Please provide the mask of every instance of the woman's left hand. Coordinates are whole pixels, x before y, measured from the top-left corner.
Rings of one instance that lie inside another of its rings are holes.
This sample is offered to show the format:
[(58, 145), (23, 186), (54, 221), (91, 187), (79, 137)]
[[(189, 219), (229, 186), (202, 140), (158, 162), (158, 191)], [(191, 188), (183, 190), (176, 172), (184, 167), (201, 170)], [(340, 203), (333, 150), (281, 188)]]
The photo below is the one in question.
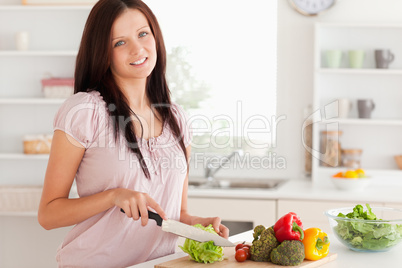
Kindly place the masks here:
[(204, 226), (208, 226), (209, 224), (213, 224), (212, 225), (217, 234), (222, 237), (227, 238), (229, 237), (229, 230), (225, 225), (221, 224), (221, 218), (219, 217), (208, 217), (204, 218), (200, 217), (193, 217), (192, 221), (192, 225), (197, 224), (197, 223), (202, 225)]

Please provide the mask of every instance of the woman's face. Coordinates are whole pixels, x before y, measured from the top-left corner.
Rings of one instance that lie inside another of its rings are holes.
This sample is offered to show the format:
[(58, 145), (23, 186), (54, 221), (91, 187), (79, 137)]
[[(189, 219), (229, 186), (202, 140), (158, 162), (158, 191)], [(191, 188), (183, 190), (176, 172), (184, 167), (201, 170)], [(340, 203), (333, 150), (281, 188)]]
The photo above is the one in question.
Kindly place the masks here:
[(137, 79), (146, 79), (151, 73), (155, 66), (157, 58), (155, 38), (152, 33), (145, 15), (138, 10), (134, 9), (128, 9), (118, 17), (112, 25), (111, 36), (112, 47), (111, 58), (111, 64), (110, 66), (112, 73), (117, 81)]

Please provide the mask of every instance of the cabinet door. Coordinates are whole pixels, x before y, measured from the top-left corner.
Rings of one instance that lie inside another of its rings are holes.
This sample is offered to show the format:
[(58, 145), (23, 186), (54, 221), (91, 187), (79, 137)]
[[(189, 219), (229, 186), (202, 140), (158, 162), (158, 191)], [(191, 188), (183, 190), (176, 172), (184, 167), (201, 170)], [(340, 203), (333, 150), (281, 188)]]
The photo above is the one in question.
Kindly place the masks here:
[[(302, 220), (304, 229), (312, 227), (317, 227), (321, 229), (326, 232), (332, 232), (327, 218), (324, 214), (326, 210), (345, 207), (354, 207), (358, 202), (325, 201), (317, 200), (318, 201), (295, 200), (278, 200), (278, 218), (284, 215), (289, 212), (295, 212)], [(371, 207), (378, 206), (382, 206), (382, 203), (370, 203)], [(360, 202), (361, 204), (365, 204), (367, 202)]]
[(57, 249), (61, 244), (65, 236), (74, 227), (64, 227), (48, 231), (42, 228), (39, 224), (36, 217), (26, 216), (0, 216), (0, 267), (56, 267), (57, 265), (55, 257)]
[(204, 217), (219, 216), (222, 220), (227, 221), (252, 222), (254, 226), (259, 225), (269, 226), (274, 224), (276, 215), (276, 200), (259, 200), (237, 199), (213, 198), (195, 198), (189, 197), (188, 202), (188, 209), (191, 215), (194, 215)]

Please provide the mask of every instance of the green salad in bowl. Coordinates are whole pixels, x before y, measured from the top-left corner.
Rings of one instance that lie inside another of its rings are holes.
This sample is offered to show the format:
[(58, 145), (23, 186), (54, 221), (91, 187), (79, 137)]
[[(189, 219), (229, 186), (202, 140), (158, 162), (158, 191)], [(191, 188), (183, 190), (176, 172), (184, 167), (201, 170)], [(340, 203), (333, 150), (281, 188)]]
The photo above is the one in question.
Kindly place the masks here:
[(352, 207), (348, 208), (332, 209), (325, 212), (325, 213), (328, 218), (333, 231), (337, 238), (345, 245), (351, 249), (357, 251), (370, 252), (387, 251), (402, 241), (402, 210), (393, 208), (381, 207), (375, 207), (371, 208), (369, 204), (366, 204), (366, 211), (362, 205), (356, 205), (353, 209)]

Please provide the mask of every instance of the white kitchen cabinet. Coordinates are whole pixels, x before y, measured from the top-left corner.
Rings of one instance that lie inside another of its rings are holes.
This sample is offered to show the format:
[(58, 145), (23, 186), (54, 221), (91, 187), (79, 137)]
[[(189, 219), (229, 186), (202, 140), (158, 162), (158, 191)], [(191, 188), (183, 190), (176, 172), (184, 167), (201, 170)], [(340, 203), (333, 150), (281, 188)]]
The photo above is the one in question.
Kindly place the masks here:
[(275, 223), (276, 215), (276, 200), (260, 200), (244, 199), (222, 198), (204, 198), (188, 197), (188, 209), (190, 214), (203, 217), (219, 216), (223, 221), (244, 222), (252, 222), (254, 227), (258, 225), (270, 226)]
[[(19, 0), (9, 0), (0, 5), (0, 25), (5, 25), (0, 30), (0, 168), (0, 184), (15, 185), (42, 185), (48, 157), (47, 155), (23, 155), (23, 136), (29, 134), (52, 134), (52, 124), (55, 113), (64, 100), (44, 98), (41, 86), (41, 79), (49, 77), (73, 77), (75, 61), (84, 24), (92, 6), (23, 6)], [(16, 32), (24, 31), (29, 34), (29, 48), (25, 51), (16, 50), (15, 38)]]
[[(402, 98), (402, 25), (333, 24), (323, 23), (316, 23), (315, 29), (314, 85), (313, 115), (313, 134), (312, 151), (313, 155), (312, 170), (312, 178), (314, 182), (325, 180), (331, 175), (346, 169), (342, 167), (320, 167), (320, 132), (327, 130), (339, 130), (343, 132), (339, 139), (343, 149), (362, 149), (361, 165), (368, 175), (388, 177), (401, 177), (402, 173), (398, 168), (393, 157), (402, 153), (402, 106), (400, 105)], [(390, 65), (389, 69), (375, 69), (374, 49), (389, 49), (395, 54), (395, 60)], [(372, 99), (376, 106), (370, 119), (358, 119), (357, 99)], [(365, 58), (362, 68), (358, 69), (348, 68), (348, 50), (365, 50)], [(325, 50), (341, 50), (343, 54), (340, 68), (326, 68)], [(341, 98), (348, 98), (352, 103), (352, 108), (347, 118), (341, 118), (337, 117), (338, 104), (334, 102)]]
[(24, 216), (13, 216), (1, 217), (0, 215), (0, 267), (11, 268), (22, 268), (26, 267), (35, 268), (47, 268), (56, 267), (57, 265), (55, 257), (57, 249), (61, 244), (67, 233), (72, 227), (59, 228), (54, 230), (48, 231), (42, 228), (37, 221), (36, 217)]
[[(20, 0), (4, 0), (0, 4), (0, 61), (0, 185), (42, 185), (49, 155), (23, 155), (23, 136), (27, 134), (51, 134), (54, 115), (64, 99), (44, 99), (41, 87), (41, 79), (51, 76), (56, 77), (73, 77), (75, 60), (85, 22), (91, 8), (90, 6), (22, 6)], [(44, 230), (38, 223), (35, 211), (29, 212), (0, 212), (0, 267), (56, 267), (55, 257), (57, 248), (70, 228), (62, 228), (50, 231)], [(27, 51), (17, 51), (15, 44), (15, 34), (21, 31), (29, 32), (29, 47)]]
[[(321, 200), (323, 201), (295, 200), (287, 200), (279, 199), (277, 208), (278, 212), (278, 218), (290, 212), (294, 212), (301, 218), (303, 225), (304, 229), (312, 227), (317, 227), (321, 229), (326, 232), (332, 232), (329, 223), (327, 216), (325, 216), (324, 212), (330, 209), (333, 209), (345, 207), (352, 207), (356, 206), (357, 202), (341, 202), (343, 201), (336, 202)], [(369, 203), (372, 207), (379, 206), (383, 206), (383, 204), (381, 203), (363, 202), (363, 201), (359, 203), (364, 206), (367, 203)]]

